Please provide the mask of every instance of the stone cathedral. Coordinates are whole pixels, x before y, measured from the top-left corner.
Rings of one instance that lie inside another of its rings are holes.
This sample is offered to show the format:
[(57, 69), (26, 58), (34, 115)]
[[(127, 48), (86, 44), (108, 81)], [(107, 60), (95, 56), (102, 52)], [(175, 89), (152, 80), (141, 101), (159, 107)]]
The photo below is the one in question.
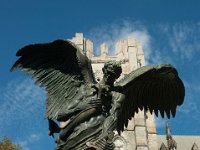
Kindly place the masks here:
[[(97, 81), (101, 79), (103, 74), (101, 69), (106, 61), (111, 60), (116, 60), (121, 61), (122, 65), (122, 77), (129, 73), (133, 70), (145, 65), (144, 51), (140, 42), (136, 39), (132, 37), (127, 37), (127, 39), (120, 40), (115, 43), (115, 55), (110, 56), (108, 52), (108, 46), (105, 42), (100, 45), (100, 56), (95, 56), (93, 52), (93, 44), (91, 40), (84, 38), (83, 33), (76, 33), (75, 37), (70, 40), (80, 47), (85, 55), (91, 60), (94, 73)], [(166, 145), (166, 140), (165, 136), (158, 136), (156, 132), (156, 127), (154, 115), (152, 115), (148, 112), (141, 111), (137, 114), (135, 114), (135, 117), (130, 121), (128, 126), (120, 137), (117, 133), (114, 138), (116, 150), (160, 150), (166, 150), (162, 148)], [(197, 150), (200, 145), (200, 136), (174, 136), (174, 139), (183, 143), (191, 141), (187, 149), (186, 146), (180, 147), (178, 142), (178, 150), (190, 150), (193, 146)], [(180, 139), (184, 139), (181, 141)], [(197, 140), (191, 140), (196, 139)]]

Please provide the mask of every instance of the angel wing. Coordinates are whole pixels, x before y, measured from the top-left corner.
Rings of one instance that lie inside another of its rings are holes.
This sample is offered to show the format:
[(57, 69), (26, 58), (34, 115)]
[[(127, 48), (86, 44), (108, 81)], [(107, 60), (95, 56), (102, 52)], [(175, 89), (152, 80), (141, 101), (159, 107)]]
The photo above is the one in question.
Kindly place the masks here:
[(123, 79), (114, 85), (117, 86), (122, 87), (122, 92), (125, 96), (125, 100), (122, 103), (121, 110), (117, 120), (117, 130), (119, 133), (124, 130), (124, 126), (128, 126), (128, 121), (134, 116), (135, 112), (137, 113), (139, 108), (142, 109), (148, 110), (152, 113), (154, 111), (156, 116), (158, 116), (158, 111), (160, 111), (161, 116), (164, 117), (164, 113), (166, 113), (167, 117), (170, 118), (170, 115), (175, 116), (176, 112), (176, 107), (182, 104), (184, 99), (185, 91), (183, 83), (179, 77), (177, 72), (175, 68), (167, 64), (162, 65), (152, 66), (145, 66), (133, 71)]
[[(69, 41), (57, 40), (51, 43), (41, 44), (35, 44), (26, 46), (18, 51), (16, 55), (20, 58), (18, 59), (10, 70), (12, 71), (18, 68), (23, 71), (30, 75), (34, 78), (36, 83), (38, 83), (47, 90), (47, 95), (46, 106), (47, 104), (46, 113), (46, 117), (50, 119), (54, 119), (58, 117), (58, 113), (63, 111), (63, 109), (67, 110), (69, 114), (72, 113), (82, 99), (81, 98), (82, 92), (86, 86), (95, 82), (90, 62), (88, 59), (76, 45)], [(79, 97), (76, 96), (79, 95)]]

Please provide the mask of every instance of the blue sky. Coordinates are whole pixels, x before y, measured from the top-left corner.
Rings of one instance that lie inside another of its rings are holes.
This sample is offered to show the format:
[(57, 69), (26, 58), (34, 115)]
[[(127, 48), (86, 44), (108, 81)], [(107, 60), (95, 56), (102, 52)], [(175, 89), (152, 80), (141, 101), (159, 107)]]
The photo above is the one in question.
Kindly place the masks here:
[[(103, 42), (107, 41), (111, 49), (114, 42), (120, 39), (124, 39), (128, 36), (135, 36), (140, 40), (144, 47), (146, 62), (150, 64), (170, 63), (175, 66), (184, 82), (186, 89), (186, 95), (184, 104), (178, 108), (176, 118), (170, 120), (171, 129), (173, 134), (192, 135), (200, 135), (200, 119), (199, 121), (200, 112), (199, 108), (200, 104), (199, 98), (200, 94), (200, 83), (199, 79), (200, 73), (200, 1), (196, 0), (187, 1), (185, 0), (170, 0), (166, 1), (162, 0), (155, 0), (151, 1), (145, 0), (103, 0), (99, 1), (95, 0), (70, 0), (66, 1), (62, 0), (57, 1), (21, 0), (15, 1), (13, 0), (1, 1), (0, 2), (0, 81), (0, 138), (7, 136), (12, 138), (14, 142), (20, 144), (24, 150), (36, 150), (53, 149), (55, 145), (52, 138), (48, 136), (48, 127), (47, 122), (44, 117), (45, 105), (45, 91), (34, 85), (33, 81), (22, 73), (18, 71), (11, 73), (8, 71), (16, 59), (15, 54), (18, 49), (28, 44), (35, 43), (49, 42), (58, 39), (67, 39), (73, 37), (76, 32), (83, 32), (85, 37), (94, 41), (96, 53), (98, 54), (98, 45)], [(166, 119), (157, 118), (157, 132), (164, 135), (164, 123)]]

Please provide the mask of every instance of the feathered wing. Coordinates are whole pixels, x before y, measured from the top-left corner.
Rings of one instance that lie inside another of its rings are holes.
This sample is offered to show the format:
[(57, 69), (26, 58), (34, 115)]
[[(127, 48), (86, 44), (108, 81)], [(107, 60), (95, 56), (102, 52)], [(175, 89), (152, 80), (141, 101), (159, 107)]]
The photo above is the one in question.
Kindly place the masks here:
[(125, 96), (125, 99), (122, 104), (121, 112), (117, 120), (117, 130), (119, 133), (124, 130), (124, 126), (128, 126), (128, 121), (133, 117), (135, 113), (137, 113), (139, 108), (142, 109), (149, 110), (152, 114), (153, 110), (158, 117), (158, 111), (160, 111), (161, 116), (164, 117), (164, 113), (166, 113), (167, 117), (170, 118), (170, 115), (175, 116), (177, 106), (182, 104), (184, 99), (185, 91), (183, 83), (179, 77), (177, 72), (175, 68), (167, 64), (163, 65), (151, 66), (145, 66), (133, 71), (123, 79), (118, 82), (115, 86), (122, 87), (122, 92)]
[(57, 118), (58, 113), (64, 109), (62, 108), (68, 108), (68, 110), (72, 112), (81, 100), (80, 97), (76, 99), (76, 103), (74, 100), (75, 96), (83, 94), (79, 94), (81, 88), (83, 89), (87, 85), (95, 82), (92, 71), (91, 65), (88, 59), (81, 51), (76, 45), (69, 41), (57, 40), (51, 43), (41, 44), (35, 44), (26, 46), (18, 51), (16, 56), (20, 57), (15, 63), (11, 69), (11, 71), (18, 69), (24, 71), (35, 79), (35, 82), (39, 84), (46, 89), (47, 93), (47, 98), (46, 103), (47, 107), (46, 111), (46, 115), (49, 119), (53, 119)]

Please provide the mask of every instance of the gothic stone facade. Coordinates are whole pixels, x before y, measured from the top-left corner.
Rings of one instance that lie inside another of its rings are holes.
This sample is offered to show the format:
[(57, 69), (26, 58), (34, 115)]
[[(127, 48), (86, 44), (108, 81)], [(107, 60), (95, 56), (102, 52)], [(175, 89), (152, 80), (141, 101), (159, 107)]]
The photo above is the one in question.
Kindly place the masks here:
[[(144, 50), (143, 52), (142, 46), (139, 41), (132, 37), (118, 41), (115, 45), (115, 56), (109, 56), (108, 51), (108, 46), (105, 42), (100, 45), (100, 49), (101, 53), (100, 56), (94, 56), (93, 49), (93, 43), (89, 39), (85, 39), (82, 33), (76, 33), (75, 37), (70, 40), (79, 46), (92, 62), (93, 71), (94, 71), (97, 81), (102, 78), (102, 68), (105, 62), (109, 60), (117, 60), (122, 62), (122, 76), (129, 74), (133, 70), (145, 65)], [(155, 119), (154, 121), (154, 116), (147, 112), (141, 111), (130, 121), (128, 126), (121, 136), (116, 134), (115, 141), (116, 149), (121, 150), (158, 150), (156, 130)]]
[[(93, 70), (95, 74), (97, 81), (101, 79), (103, 74), (101, 69), (106, 61), (111, 60), (117, 60), (122, 62), (122, 77), (129, 73), (133, 70), (145, 65), (145, 61), (143, 48), (139, 41), (133, 37), (128, 37), (115, 43), (115, 56), (109, 56), (108, 51), (108, 46), (105, 42), (100, 45), (100, 52), (101, 52), (99, 56), (95, 56), (93, 52), (93, 43), (89, 39), (85, 39), (82, 33), (76, 33), (75, 37), (70, 40), (79, 46), (87, 56), (91, 59), (92, 63)], [(162, 147), (166, 148), (167, 146), (166, 139), (165, 135), (157, 135), (156, 130), (156, 126), (155, 122), (154, 115), (152, 115), (148, 112), (140, 111), (129, 123), (128, 127), (127, 127), (120, 137), (116, 132), (115, 139), (116, 150), (155, 150), (162, 149)], [(173, 136), (173, 137), (177, 143), (177, 150), (198, 150), (200, 146), (200, 136), (177, 136)]]

